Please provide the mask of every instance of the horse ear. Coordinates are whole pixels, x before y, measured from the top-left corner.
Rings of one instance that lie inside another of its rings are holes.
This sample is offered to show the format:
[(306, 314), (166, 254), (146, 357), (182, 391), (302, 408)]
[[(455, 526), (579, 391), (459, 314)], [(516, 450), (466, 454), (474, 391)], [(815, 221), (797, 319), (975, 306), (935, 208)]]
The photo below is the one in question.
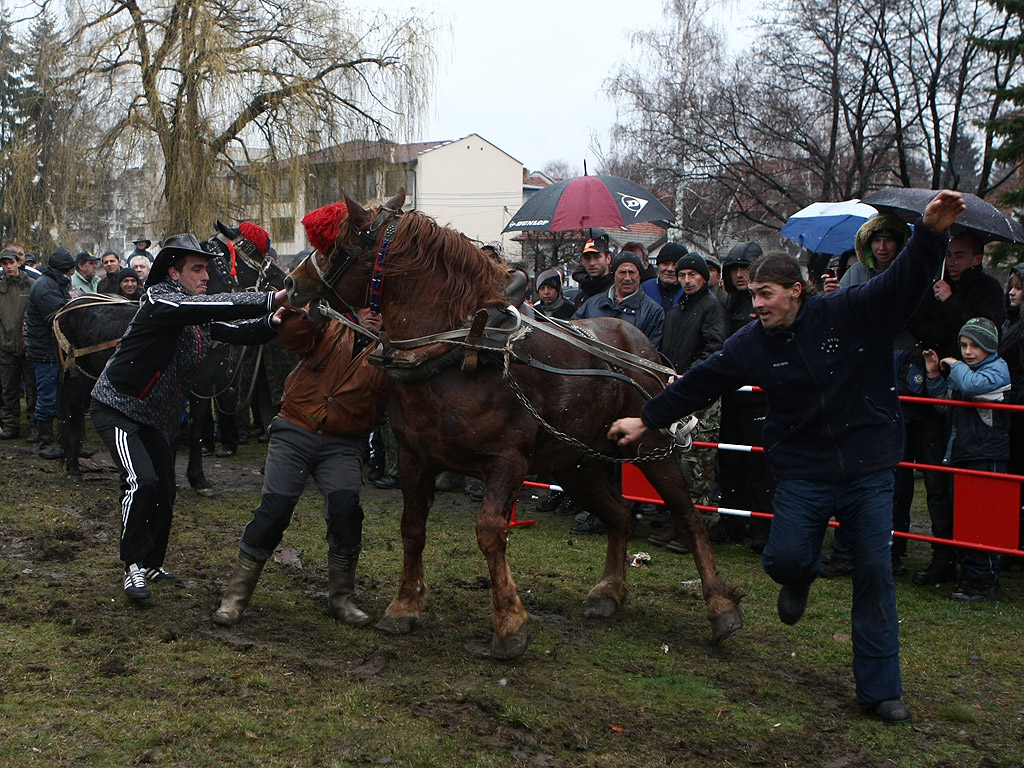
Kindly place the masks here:
[(400, 211), (405, 204), (406, 190), (404, 186), (399, 188), (398, 193), (386, 203), (384, 207), (393, 211)]
[(365, 209), (358, 203), (350, 198), (347, 194), (344, 194), (344, 200), (348, 210), (348, 215), (350, 222), (350, 231), (361, 231), (368, 225), (371, 219), (371, 212)]

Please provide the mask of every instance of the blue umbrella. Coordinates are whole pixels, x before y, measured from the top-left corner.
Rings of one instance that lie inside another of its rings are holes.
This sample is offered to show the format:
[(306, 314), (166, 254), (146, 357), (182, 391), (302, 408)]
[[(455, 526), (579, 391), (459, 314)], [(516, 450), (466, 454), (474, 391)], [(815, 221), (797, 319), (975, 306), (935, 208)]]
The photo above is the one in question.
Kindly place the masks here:
[(827, 254), (840, 254), (854, 248), (855, 234), (865, 222), (877, 214), (876, 209), (855, 199), (850, 201), (813, 203), (792, 215), (780, 231), (781, 235), (812, 252)]

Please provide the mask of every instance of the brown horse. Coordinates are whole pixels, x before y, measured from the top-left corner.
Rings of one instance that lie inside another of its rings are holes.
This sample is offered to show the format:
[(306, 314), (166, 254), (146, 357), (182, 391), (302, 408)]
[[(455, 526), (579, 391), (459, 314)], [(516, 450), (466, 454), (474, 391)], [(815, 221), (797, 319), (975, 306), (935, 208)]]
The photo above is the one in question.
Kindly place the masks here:
[[(301, 306), (321, 296), (338, 312), (369, 305), (371, 274), (384, 253), (383, 277), (378, 296), (384, 323), (383, 362), (397, 379), (390, 407), (391, 423), (399, 444), (399, 462), (404, 506), (401, 526), (405, 559), (398, 592), (377, 627), (393, 633), (407, 633), (418, 619), (427, 593), (422, 555), (436, 474), (446, 469), (481, 478), (485, 484), (483, 507), (476, 526), (478, 544), (488, 563), (494, 614), (491, 656), (505, 660), (521, 656), (527, 646), (527, 618), (506, 560), (506, 542), (514, 501), (528, 472), (554, 476), (575, 502), (599, 517), (607, 529), (608, 542), (604, 572), (585, 600), (585, 616), (610, 617), (626, 599), (626, 550), (630, 527), (630, 509), (608, 478), (608, 457), (623, 457), (622, 450), (606, 438), (610, 424), (620, 416), (637, 415), (651, 392), (660, 391), (665, 383), (653, 374), (629, 365), (610, 365), (586, 347), (600, 342), (652, 362), (658, 360), (656, 351), (643, 332), (620, 320), (600, 319), (576, 323), (597, 342), (564, 330), (576, 343), (526, 323), (510, 333), (480, 334), (484, 309), (493, 317), (514, 315), (504, 294), (510, 273), (483, 254), (467, 237), (416, 211), (403, 213), (404, 189), (384, 207), (371, 212), (345, 197), (348, 212), (328, 253), (314, 252), (285, 279), (292, 303)], [(743, 626), (735, 592), (719, 577), (702, 519), (692, 503), (684, 476), (663, 435), (657, 434), (636, 450), (649, 454), (661, 449), (661, 458), (638, 464), (669, 507), (697, 563), (714, 641), (725, 639)]]

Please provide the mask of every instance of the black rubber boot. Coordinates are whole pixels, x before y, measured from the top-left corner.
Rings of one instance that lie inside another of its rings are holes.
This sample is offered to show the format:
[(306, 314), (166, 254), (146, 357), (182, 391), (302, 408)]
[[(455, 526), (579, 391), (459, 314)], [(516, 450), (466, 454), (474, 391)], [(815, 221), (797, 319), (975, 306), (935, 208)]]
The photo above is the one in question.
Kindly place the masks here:
[(336, 619), (344, 623), (359, 627), (365, 626), (370, 623), (370, 617), (359, 609), (351, 598), (354, 591), (355, 574), (358, 561), (358, 553), (351, 555), (339, 555), (328, 552), (329, 594), (329, 612)]
[(38, 455), (41, 458), (51, 460), (63, 458), (64, 452), (54, 445), (53, 421), (37, 421), (39, 438)]
[(240, 620), (250, 600), (264, 565), (264, 561), (258, 561), (239, 551), (236, 567), (230, 578), (220, 606), (213, 614), (213, 621), (218, 625), (230, 627), (236, 625)]

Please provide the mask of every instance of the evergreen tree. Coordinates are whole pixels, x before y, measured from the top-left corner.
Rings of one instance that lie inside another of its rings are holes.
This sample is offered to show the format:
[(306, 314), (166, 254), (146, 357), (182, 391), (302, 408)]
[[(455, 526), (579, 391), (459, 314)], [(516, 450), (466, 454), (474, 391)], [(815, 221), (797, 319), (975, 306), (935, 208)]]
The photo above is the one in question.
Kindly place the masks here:
[(21, 58), (18, 52), (12, 23), (4, 7), (0, 12), (0, 240), (20, 237), (13, 225), (10, 196), (13, 171), (12, 154), (14, 150), (20, 116), (19, 109), (23, 84)]
[[(1021, 167), (1024, 160), (1024, 82), (1015, 82), (988, 89), (996, 99), (1005, 104), (1013, 104), (1013, 109), (1006, 111), (1000, 116), (982, 123), (986, 130), (1002, 141), (994, 142), (989, 154), (991, 159), (1011, 169)], [(972, 39), (974, 43), (980, 48), (1011, 60), (1020, 60), (1024, 55), (1024, 0), (990, 0), (992, 5), (1007, 15), (1006, 24), (999, 37)], [(1002, 193), (999, 199), (1002, 204), (1024, 209), (1024, 186), (1015, 183), (1010, 190)]]

